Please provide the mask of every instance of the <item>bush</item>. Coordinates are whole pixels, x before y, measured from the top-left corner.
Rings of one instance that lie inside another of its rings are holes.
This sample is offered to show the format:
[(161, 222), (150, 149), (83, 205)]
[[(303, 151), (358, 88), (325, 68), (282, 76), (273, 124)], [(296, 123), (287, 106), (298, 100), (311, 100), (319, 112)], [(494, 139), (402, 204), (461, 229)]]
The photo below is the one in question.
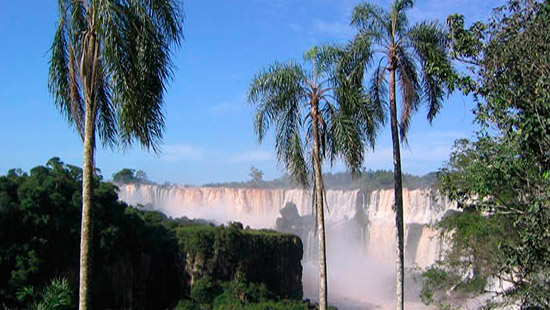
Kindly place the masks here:
[(52, 280), (41, 292), (36, 292), (33, 286), (28, 286), (21, 289), (17, 294), (17, 299), (24, 304), (26, 304), (26, 308), (33, 310), (40, 310), (44, 309), (53, 310), (68, 310), (73, 308), (72, 295), (72, 290), (66, 278), (57, 278)]
[(219, 293), (221, 292), (219, 285), (211, 277), (206, 276), (195, 280), (192, 287), (191, 292), (191, 298), (196, 302), (200, 304), (211, 304)]
[(180, 300), (174, 309), (175, 310), (200, 310), (200, 306), (194, 303), (193, 301), (184, 299), (185, 300)]

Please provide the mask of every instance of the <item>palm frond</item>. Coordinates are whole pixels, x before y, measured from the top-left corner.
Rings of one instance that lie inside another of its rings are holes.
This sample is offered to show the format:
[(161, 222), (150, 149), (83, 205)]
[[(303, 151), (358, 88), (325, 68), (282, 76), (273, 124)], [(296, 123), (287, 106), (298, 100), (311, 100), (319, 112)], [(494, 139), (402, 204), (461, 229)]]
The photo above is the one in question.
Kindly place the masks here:
[(105, 79), (107, 75), (104, 72), (105, 69), (100, 65), (98, 69), (99, 74), (96, 75), (96, 80), (94, 84), (96, 85), (96, 90), (95, 90), (97, 106), (97, 129), (99, 137), (104, 146), (115, 147), (118, 129), (118, 123), (116, 111), (111, 101), (112, 95), (109, 83)]
[[(414, 6), (414, 0), (396, 0), (391, 7), (392, 27), (394, 31), (395, 38), (395, 42), (399, 41), (406, 36), (407, 31), (409, 27), (408, 18), (406, 11)], [(399, 43), (396, 44), (399, 45)]]
[(71, 121), (75, 126), (82, 140), (84, 140), (84, 119), (85, 114), (84, 101), (81, 94), (81, 83), (80, 78), (78, 73), (78, 69), (77, 62), (79, 57), (76, 53), (75, 49), (71, 46), (69, 46), (68, 55), (69, 53), (69, 76), (70, 80), (69, 87), (70, 96), (71, 114)]
[(408, 54), (402, 48), (398, 48), (396, 53), (397, 55), (397, 64), (396, 71), (398, 75), (402, 98), (400, 127), (401, 141), (405, 140), (410, 123), (410, 120), (413, 112), (417, 110), (420, 103), (421, 87), (419, 82), (415, 64)]
[(287, 112), (290, 104), (297, 106), (300, 101), (305, 95), (305, 74), (302, 67), (293, 63), (283, 63), (277, 62), (264, 70), (258, 73), (253, 79), (249, 87), (248, 102), (256, 106), (256, 116), (254, 126), (259, 142), (262, 142), (269, 127), (273, 123), (283, 114)]
[(303, 123), (300, 106), (306, 96), (306, 77), (302, 67), (291, 62), (287, 63), (277, 62), (256, 75), (250, 84), (248, 96), (248, 101), (256, 107), (256, 114), (254, 124), (254, 128), (259, 141), (263, 140), (270, 126), (275, 124), (276, 140), (275, 147), (279, 164), (283, 162), (288, 172), (296, 182), (304, 186), (308, 186), (308, 165), (304, 155), (304, 143), (301, 137), (301, 132)]
[(386, 98), (388, 93), (386, 76), (387, 68), (382, 66), (382, 62), (385, 58), (382, 58), (373, 72), (373, 74), (370, 80), (368, 92), (369, 92), (370, 100), (373, 105), (376, 117), (381, 120), (381, 125), (385, 125), (386, 115), (385, 111), (386, 111), (388, 106)]
[(327, 98), (323, 98), (324, 107), (321, 109), (323, 118), (326, 123), (326, 130), (327, 150), (332, 164), (338, 158), (342, 158), (351, 172), (358, 172), (364, 158), (364, 146), (374, 147), (378, 131), (384, 120), (383, 107), (375, 104), (365, 92), (363, 86), (364, 74), (372, 61), (373, 54), (370, 48), (372, 43), (370, 37), (358, 35), (353, 42), (342, 48), (333, 71), (334, 79), (334, 95), (332, 104)]
[(401, 11), (396, 13), (396, 17), (394, 26), (395, 28), (395, 32), (397, 41), (399, 41), (403, 38), (406, 37), (406, 34), (409, 28), (409, 23), (407, 14), (403, 11)]
[(390, 14), (378, 5), (367, 3), (362, 3), (354, 8), (352, 15), (351, 24), (359, 29), (359, 31), (370, 36), (379, 42), (388, 36), (391, 32), (391, 21)]
[(316, 49), (315, 58), (315, 65), (317, 70), (321, 77), (326, 77), (329, 81), (330, 85), (334, 83), (333, 78), (335, 77), (333, 73), (337, 71), (336, 67), (338, 64), (340, 59), (345, 55), (345, 51), (343, 47), (338, 45), (330, 44), (323, 44)]
[(99, 24), (98, 31), (103, 40), (103, 56), (105, 71), (109, 76), (111, 90), (114, 95), (112, 101), (118, 112), (118, 121), (120, 138), (124, 145), (129, 146), (136, 140), (145, 148), (158, 152), (164, 126), (164, 118), (162, 106), (166, 84), (172, 77), (171, 47), (179, 44), (182, 38), (181, 31), (181, 21), (182, 15), (177, 2), (172, 0), (153, 0), (143, 1), (134, 0), (125, 2), (113, 1), (108, 1), (103, 5), (98, 6), (97, 23)]
[(393, 9), (397, 11), (397, 12), (401, 12), (411, 8), (414, 6), (415, 2), (414, 0), (396, 0), (393, 4)]
[(69, 5), (66, 0), (59, 0), (59, 9), (61, 13), (55, 34), (51, 49), (51, 56), (50, 60), (48, 85), (50, 93), (54, 95), (54, 103), (60, 111), (66, 118), (68, 123), (76, 128), (80, 136), (83, 137), (83, 126), (84, 115), (83, 102), (80, 93), (80, 82), (78, 76), (77, 62), (78, 58), (77, 52), (71, 43), (71, 33), (79, 31), (79, 29), (72, 29), (75, 25), (68, 19)]
[(452, 90), (450, 79), (457, 74), (456, 73), (451, 63), (448, 53), (447, 35), (440, 24), (435, 22), (423, 22), (416, 25), (409, 32), (410, 43), (414, 50), (416, 55), (419, 60), (422, 73), (422, 85), (424, 97), (427, 101), (429, 106), (427, 118), (431, 122), (440, 109), (443, 97)]
[[(114, 146), (118, 134), (124, 145), (130, 145), (137, 140), (143, 147), (157, 152), (164, 126), (164, 118), (162, 109), (163, 97), (166, 86), (172, 75), (171, 48), (181, 43), (183, 14), (178, 0), (136, 0), (77, 1), (59, 0), (60, 20), (52, 47), (49, 86), (59, 108), (82, 135), (84, 113), (94, 113), (99, 136), (105, 145)], [(86, 111), (85, 99), (90, 101), (90, 111)]]
[(185, 16), (184, 16), (180, 1), (170, 0), (142, 0), (135, 3), (139, 7), (145, 7), (151, 16), (156, 29), (162, 29), (161, 32), (176, 44), (180, 44), (183, 38), (183, 31), (182, 27)]
[(278, 160), (280, 163), (284, 163), (287, 171), (294, 181), (305, 188), (309, 187), (309, 173), (311, 165), (307, 161), (305, 158), (304, 144), (301, 137), (298, 116), (292, 116), (292, 113), (288, 113), (288, 118), (280, 121), (277, 126), (276, 133), (276, 151)]
[(371, 48), (372, 44), (372, 39), (363, 34), (358, 34), (354, 39), (347, 47), (339, 62), (336, 72), (341, 75), (339, 77), (347, 80), (355, 87), (361, 87), (364, 81), (364, 74), (372, 62), (374, 53)]
[[(350, 115), (346, 115), (342, 110), (336, 113), (333, 113), (328, 131), (329, 142), (331, 153), (341, 158), (342, 158), (348, 169), (350, 171), (354, 174), (358, 173), (363, 163), (365, 150), (364, 146), (365, 138), (365, 134), (361, 127), (358, 124), (357, 120)], [(336, 158), (333, 156), (332, 161)]]

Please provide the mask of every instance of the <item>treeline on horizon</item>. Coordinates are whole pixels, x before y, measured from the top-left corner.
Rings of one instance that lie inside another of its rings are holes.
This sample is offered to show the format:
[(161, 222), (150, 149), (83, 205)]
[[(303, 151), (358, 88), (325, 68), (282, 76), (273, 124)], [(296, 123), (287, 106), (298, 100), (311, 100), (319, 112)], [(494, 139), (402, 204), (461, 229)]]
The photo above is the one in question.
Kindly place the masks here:
[[(323, 177), (325, 189), (336, 190), (361, 190), (370, 191), (384, 189), (392, 189), (394, 186), (393, 175), (393, 171), (387, 170), (364, 170), (359, 175), (355, 176), (348, 172), (328, 173), (323, 174)], [(267, 181), (261, 180), (257, 181), (253, 180), (238, 182), (209, 183), (201, 186), (208, 187), (250, 188), (271, 189), (291, 189), (300, 187), (286, 174), (282, 177)], [(406, 173), (402, 175), (404, 188), (412, 189), (424, 189), (436, 186), (438, 181), (436, 172), (431, 172), (425, 175), (421, 176)]]
[[(394, 185), (393, 180), (393, 171), (389, 170), (368, 170), (364, 169), (361, 173), (355, 176), (348, 172), (328, 173), (323, 174), (325, 188), (332, 190), (355, 190), (360, 189), (368, 192), (373, 190), (392, 189)], [(205, 187), (247, 188), (265, 189), (289, 189), (300, 188), (300, 185), (297, 184), (286, 174), (281, 177), (270, 180), (263, 180), (263, 172), (253, 167), (250, 174), (251, 179), (246, 181), (237, 181), (213, 183), (207, 183), (200, 186)], [(117, 184), (153, 184), (163, 186), (171, 186), (172, 184), (168, 182), (161, 184), (155, 183), (148, 178), (144, 171), (124, 168), (113, 175), (112, 181)], [(405, 173), (403, 176), (403, 185), (410, 190), (432, 188), (438, 185), (437, 172), (431, 172), (422, 176)]]

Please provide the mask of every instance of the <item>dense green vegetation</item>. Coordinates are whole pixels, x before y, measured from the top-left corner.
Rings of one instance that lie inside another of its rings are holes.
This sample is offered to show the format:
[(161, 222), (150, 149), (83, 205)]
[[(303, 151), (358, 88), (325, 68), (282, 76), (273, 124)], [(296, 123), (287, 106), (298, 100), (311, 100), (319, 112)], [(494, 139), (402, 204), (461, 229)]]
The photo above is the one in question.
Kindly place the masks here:
[[(113, 308), (154, 309), (173, 308), (181, 300), (180, 306), (186, 303), (204, 304), (225, 309), (224, 303), (238, 304), (247, 309), (283, 309), (287, 304), (303, 308), (308, 306), (302, 302), (301, 270), (302, 244), (296, 236), (267, 231), (244, 230), (238, 222), (223, 228), (184, 219), (169, 219), (161, 213), (140, 211), (119, 202), (114, 184), (103, 182), (98, 175), (94, 180), (93, 210), (95, 237), (92, 241), (93, 266), (94, 270), (92, 297), (93, 309)], [(81, 187), (82, 169), (64, 163), (53, 157), (46, 165), (33, 168), (28, 175), (19, 170), (11, 170), (0, 178), (0, 299), (3, 306), (10, 308), (25, 308), (54, 301), (64, 301), (56, 309), (74, 309), (78, 284)]]
[[(182, 226), (175, 228), (176, 235), (186, 255), (186, 267), (192, 282), (203, 277), (217, 279), (221, 281), (230, 281), (234, 279), (244, 279), (257, 283), (264, 283), (267, 289), (280, 297), (294, 299), (302, 299), (301, 273), (302, 243), (298, 237), (279, 233), (274, 231), (265, 231), (243, 230), (241, 223), (233, 223), (226, 227), (215, 227), (208, 225), (194, 225)], [(277, 270), (287, 270), (282, 274)]]
[(506, 281), (510, 285), (498, 295), (503, 298), (490, 300), (488, 304), (503, 303), (517, 303), (524, 309), (550, 309), (550, 303), (550, 141), (550, 33), (547, 28), (550, 23), (550, 1), (512, 1), (496, 10), (488, 23), (477, 22), (469, 28), (464, 28), (464, 17), (457, 15), (450, 16), (448, 20), (453, 41), (455, 58), (468, 63), (471, 70), (468, 90), (473, 92), (477, 101), (476, 120), (482, 127), (473, 141), (458, 140), (449, 161), (440, 173), (442, 191), (457, 202), (464, 211), (444, 220), (439, 226), (452, 237), (451, 249), (445, 260), (424, 274), (424, 301), (437, 303), (445, 307), (455, 304), (453, 298), (465, 293), (465, 298), (485, 291), (484, 283), (492, 277)]

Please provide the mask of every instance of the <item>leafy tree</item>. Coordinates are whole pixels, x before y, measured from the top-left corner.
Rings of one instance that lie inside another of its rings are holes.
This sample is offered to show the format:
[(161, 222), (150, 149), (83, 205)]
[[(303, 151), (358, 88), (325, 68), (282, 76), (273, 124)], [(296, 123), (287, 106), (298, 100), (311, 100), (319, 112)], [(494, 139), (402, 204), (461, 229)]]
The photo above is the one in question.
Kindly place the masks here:
[(148, 177), (147, 176), (145, 172), (141, 170), (137, 170), (126, 168), (124, 168), (117, 172), (118, 173), (113, 174), (113, 182), (123, 184), (138, 183), (149, 183)]
[(79, 309), (89, 309), (90, 257), (92, 188), (94, 169), (94, 157), (96, 132), (103, 144), (113, 146), (120, 141), (125, 145), (131, 145), (135, 139), (145, 148), (157, 151), (164, 124), (162, 106), (165, 84), (171, 73), (170, 50), (173, 44), (179, 44), (182, 37), (182, 14), (178, 0), (123, 1), (117, 0), (98, 1), (92, 0), (71, 1), (67, 0), (58, 0), (59, 20), (52, 44), (49, 75), (49, 88), (55, 99), (55, 103), (71, 126), (75, 126), (84, 143), (82, 188), (81, 262), (79, 300)]
[[(422, 102), (426, 102), (428, 106), (428, 120), (431, 122), (440, 109), (445, 94), (453, 90), (455, 77), (451, 62), (447, 54), (447, 38), (442, 26), (434, 21), (424, 21), (410, 27), (406, 13), (414, 4), (414, 0), (395, 0), (387, 11), (376, 5), (368, 3), (360, 4), (354, 8), (351, 23), (359, 30), (353, 43), (367, 50), (365, 55), (371, 59), (378, 53), (379, 60), (373, 71), (368, 87), (373, 101), (380, 105), (385, 105), (389, 87), (389, 111), (393, 149), (397, 255), (397, 309), (403, 309), (404, 287), (404, 231), (400, 140), (405, 141), (412, 113), (416, 111)], [(398, 85), (401, 91), (401, 118), (398, 123), (396, 89)], [(372, 42), (374, 46), (365, 45), (365, 41)], [(362, 84), (362, 79), (357, 81)]]
[(263, 181), (263, 171), (254, 167), (252, 167), (250, 168), (250, 172), (249, 174), (252, 180), (251, 181), (254, 186), (259, 186)]
[(256, 106), (255, 129), (259, 141), (262, 142), (270, 126), (274, 124), (276, 140), (275, 145), (278, 161), (284, 164), (290, 176), (299, 184), (305, 187), (309, 186), (309, 171), (313, 167), (313, 200), (315, 208), (318, 237), (319, 267), (319, 297), (321, 310), (328, 309), (324, 215), (324, 188), (322, 172), (322, 162), (328, 159), (331, 163), (340, 156), (351, 171), (356, 171), (361, 167), (364, 156), (364, 144), (373, 146), (376, 132), (383, 117), (378, 108), (369, 101), (360, 87), (355, 87), (351, 80), (353, 76), (341, 74), (341, 69), (355, 64), (349, 53), (348, 47), (342, 48), (325, 46), (320, 48), (314, 47), (305, 54), (309, 67), (293, 62), (283, 63), (277, 62), (257, 74), (251, 82), (248, 101)]
[[(519, 303), (522, 309), (550, 309), (550, 247), (550, 191), (550, 125), (550, 34), (547, 30), (550, 22), (550, 1), (513, 0), (495, 10), (491, 19), (485, 23), (477, 22), (468, 28), (464, 28), (464, 17), (452, 14), (448, 19), (455, 57), (469, 64), (471, 72), (471, 88), (477, 101), (476, 120), (482, 127), (474, 141), (459, 141), (448, 163), (441, 171), (441, 185), (444, 192), (459, 203), (461, 207), (484, 216), (484, 222), (498, 228), (492, 248), (497, 248), (490, 258), (476, 254), (463, 270), (476, 270), (476, 266), (491, 266), (489, 274), (511, 283), (512, 287), (502, 292), (506, 302)], [(464, 242), (453, 241), (452, 251), (471, 248), (475, 250), (475, 243), (484, 242), (484, 235), (470, 234), (470, 246), (464, 247)], [(465, 240), (465, 232), (478, 231), (477, 224), (470, 221), (459, 221), (465, 229), (456, 229), (458, 241)], [(445, 266), (453, 262), (453, 256), (444, 260)], [(456, 223), (449, 228), (455, 229)]]
[[(40, 293), (55, 278), (66, 278), (71, 286), (71, 297), (76, 301), (72, 293), (78, 287), (80, 223), (82, 169), (62, 163), (58, 158), (51, 158), (46, 166), (35, 167), (27, 174), (0, 176), (0, 302), (8, 308), (23, 308), (42, 301)], [(157, 307), (170, 308), (182, 297), (185, 285), (179, 270), (181, 259), (177, 241), (173, 233), (163, 226), (169, 222), (165, 215), (155, 212), (142, 212), (119, 202), (115, 185), (103, 181), (97, 175), (94, 179), (93, 207), (94, 213), (94, 230), (100, 233), (92, 240), (94, 267), (94, 282), (102, 284), (92, 287), (93, 307), (100, 309), (144, 309)], [(25, 287), (33, 288), (37, 299), (18, 302), (17, 298)]]
[(124, 168), (114, 174), (113, 175), (113, 182), (125, 184), (133, 182), (135, 179), (135, 169)]

